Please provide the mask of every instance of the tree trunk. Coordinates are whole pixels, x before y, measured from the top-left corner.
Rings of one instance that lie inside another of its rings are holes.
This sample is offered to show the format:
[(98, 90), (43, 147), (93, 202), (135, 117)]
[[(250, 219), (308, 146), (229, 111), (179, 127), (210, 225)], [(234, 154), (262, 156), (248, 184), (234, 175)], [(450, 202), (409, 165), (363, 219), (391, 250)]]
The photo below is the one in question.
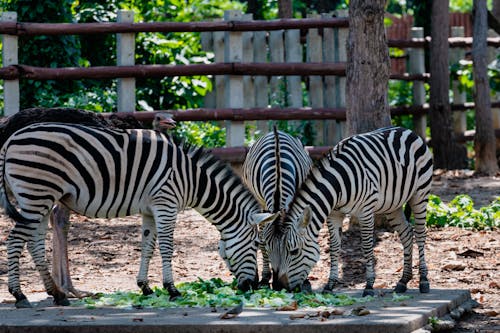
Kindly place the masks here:
[(449, 100), (449, 88), (450, 84), (449, 79), (448, 55), (449, 49), (448, 39), (449, 29), (449, 0), (432, 1), (431, 23), (432, 21), (430, 51), (430, 117), (431, 143), (433, 148), (434, 162), (434, 168), (451, 169), (462, 169), (467, 168), (467, 154), (465, 146), (461, 146), (456, 142), (452, 128), (452, 118)]
[(476, 132), (474, 140), (475, 160), (475, 170), (479, 173), (489, 175), (494, 175), (498, 170), (495, 153), (496, 145), (496, 139), (494, 133), (493, 122), (491, 108), (489, 82), (487, 72), (487, 58), (488, 54), (487, 49), (487, 42), (488, 26), (486, 0), (474, 0), (474, 5), (473, 46), (472, 50), (473, 62), (473, 72), (475, 88), (474, 93)]
[(493, 0), (492, 5), (492, 13), (494, 17), (498, 20), (500, 20), (500, 0)]
[(347, 78), (346, 87), (347, 124), (349, 135), (366, 132), (378, 128), (387, 126), (391, 124), (387, 98), (389, 74), (390, 74), (389, 55), (385, 33), (384, 18), (385, 0), (351, 0), (349, 6), (349, 35), (347, 45), (347, 55), (348, 61), (346, 71)]
[(279, 18), (292, 18), (293, 16), (293, 0), (278, 0), (278, 14)]

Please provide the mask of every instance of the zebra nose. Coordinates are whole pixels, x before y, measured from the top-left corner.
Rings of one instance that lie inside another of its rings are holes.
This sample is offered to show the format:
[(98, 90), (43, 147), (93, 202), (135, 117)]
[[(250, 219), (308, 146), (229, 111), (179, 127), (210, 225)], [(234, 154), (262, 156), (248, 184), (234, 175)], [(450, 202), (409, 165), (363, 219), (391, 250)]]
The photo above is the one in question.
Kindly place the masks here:
[(287, 289), (288, 291), (289, 286), (288, 277), (285, 275), (280, 275), (278, 271), (273, 270), (273, 275), (272, 288), (279, 291), (283, 289)]

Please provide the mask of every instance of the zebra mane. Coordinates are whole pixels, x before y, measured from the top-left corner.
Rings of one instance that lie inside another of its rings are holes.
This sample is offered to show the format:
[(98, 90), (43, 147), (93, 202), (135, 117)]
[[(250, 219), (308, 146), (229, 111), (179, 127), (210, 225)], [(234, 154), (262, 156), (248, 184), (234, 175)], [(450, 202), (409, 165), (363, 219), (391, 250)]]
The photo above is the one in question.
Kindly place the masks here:
[(281, 192), (282, 186), (281, 167), (280, 144), (279, 133), (276, 125), (274, 125), (273, 129), (275, 140), (275, 157), (276, 161), (275, 168), (275, 179), (274, 202), (274, 213), (285, 207), (281, 207), (281, 199), (282, 195)]

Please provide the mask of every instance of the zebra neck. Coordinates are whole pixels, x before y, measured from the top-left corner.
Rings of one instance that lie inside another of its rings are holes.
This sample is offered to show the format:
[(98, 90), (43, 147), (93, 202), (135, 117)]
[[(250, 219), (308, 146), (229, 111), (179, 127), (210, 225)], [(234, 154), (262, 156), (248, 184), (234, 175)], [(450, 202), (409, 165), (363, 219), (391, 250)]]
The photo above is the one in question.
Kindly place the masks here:
[(202, 173), (198, 179), (196, 197), (192, 207), (211, 222), (219, 231), (231, 233), (243, 224), (250, 223), (253, 214), (260, 213), (260, 205), (248, 189), (243, 184), (241, 179), (226, 169), (222, 169), (215, 172)]

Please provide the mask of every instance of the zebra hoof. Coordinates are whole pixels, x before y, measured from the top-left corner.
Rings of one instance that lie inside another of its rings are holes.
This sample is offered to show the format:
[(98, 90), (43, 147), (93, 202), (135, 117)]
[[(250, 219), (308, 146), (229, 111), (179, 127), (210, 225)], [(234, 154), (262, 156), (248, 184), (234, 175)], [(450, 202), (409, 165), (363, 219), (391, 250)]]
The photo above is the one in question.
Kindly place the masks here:
[(174, 301), (180, 297), (181, 297), (180, 291), (179, 293), (178, 291), (175, 293), (170, 292), (170, 296), (169, 299), (170, 301)]
[(430, 285), (428, 281), (422, 281), (419, 283), (419, 287), (420, 293), (429, 293), (430, 291)]
[(30, 302), (25, 298), (17, 301), (16, 300), (15, 307), (18, 308), (32, 308), (32, 306)]
[(401, 282), (398, 282), (394, 290), (394, 292), (399, 293), (405, 293), (407, 290), (407, 285)]
[(173, 284), (169, 285), (170, 284), (164, 284), (164, 288), (169, 292), (170, 297), (170, 301), (174, 301), (176, 299), (181, 296), (181, 294)]
[(62, 298), (58, 299), (54, 298), (54, 304), (60, 306), (69, 306), (70, 304), (70, 302), (67, 297)]
[(373, 289), (364, 289), (362, 296), (363, 297), (371, 296), (375, 296), (375, 293)]

